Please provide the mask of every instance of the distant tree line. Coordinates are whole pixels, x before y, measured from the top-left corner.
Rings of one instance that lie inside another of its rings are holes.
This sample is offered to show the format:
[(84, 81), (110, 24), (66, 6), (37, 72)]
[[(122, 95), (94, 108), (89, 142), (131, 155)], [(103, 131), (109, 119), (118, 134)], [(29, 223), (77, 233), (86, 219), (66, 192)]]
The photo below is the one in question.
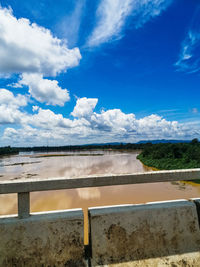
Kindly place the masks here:
[(162, 143), (152, 144), (151, 142), (134, 144), (130, 143), (125, 144), (121, 143), (107, 144), (78, 145), (74, 146), (48, 146), (26, 147), (9, 147), (11, 146), (4, 147), (0, 147), (0, 155), (7, 155), (16, 154), (20, 152), (41, 152), (39, 153), (48, 152), (82, 151), (87, 150), (108, 150), (133, 151), (137, 150), (142, 151), (137, 158), (143, 163), (148, 166), (157, 168), (158, 169), (164, 169), (168, 170), (172, 169), (195, 168), (200, 168), (200, 143), (198, 139), (194, 139), (190, 142), (172, 143)]
[(144, 148), (144, 144), (125, 144), (121, 143), (119, 144), (99, 144), (83, 145), (65, 146), (49, 146), (31, 147), (21, 147), (20, 146), (19, 151), (26, 151), (45, 152), (60, 152), (67, 151), (94, 150), (106, 150), (110, 149), (123, 150), (140, 150)]
[(200, 142), (195, 138), (189, 143), (179, 143), (173, 144), (169, 143), (161, 144), (150, 144), (152, 143), (146, 144), (146, 145), (143, 150), (138, 156), (137, 158), (146, 165), (152, 167), (154, 167), (161, 170), (163, 169), (167, 170), (174, 169), (200, 168)]
[(19, 149), (17, 148), (15, 148), (8, 146), (4, 147), (0, 147), (0, 155), (4, 155), (17, 154), (19, 153)]
[(0, 147), (0, 155), (4, 155), (15, 154), (21, 152), (32, 152), (30, 151), (37, 152), (55, 152), (74, 151), (94, 150), (110, 150), (108, 149), (117, 150), (141, 150), (144, 148), (145, 144), (133, 144), (129, 143), (125, 144), (121, 143), (119, 144), (99, 144), (85, 145), (65, 146), (46, 146), (26, 147), (12, 147), (8, 146), (4, 147)]

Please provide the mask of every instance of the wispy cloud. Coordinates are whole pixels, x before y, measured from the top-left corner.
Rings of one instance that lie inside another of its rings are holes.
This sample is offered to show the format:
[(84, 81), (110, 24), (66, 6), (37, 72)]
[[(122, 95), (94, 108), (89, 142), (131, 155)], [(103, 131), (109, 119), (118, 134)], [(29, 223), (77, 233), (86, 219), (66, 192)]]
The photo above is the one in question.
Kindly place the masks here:
[(200, 69), (200, 4), (197, 10), (196, 8), (196, 11), (194, 17), (193, 17), (191, 25), (183, 42), (182, 41), (181, 49), (178, 60), (175, 64), (175, 65), (179, 71), (183, 71), (191, 73), (198, 72)]
[(102, 43), (109, 41), (114, 38), (120, 38), (120, 36), (121, 30), (124, 24), (127, 17), (131, 13), (132, 9), (132, 0), (123, 0), (125, 1), (117, 0), (102, 0), (97, 10), (97, 25), (96, 27), (89, 38), (88, 43), (89, 46), (96, 46)]
[(111, 41), (122, 38), (123, 34), (123, 29), (129, 15), (133, 20), (134, 25), (135, 29), (140, 27), (149, 20), (154, 17), (157, 16), (171, 4), (172, 0), (122, 0), (124, 1), (118, 0), (101, 0), (96, 14), (97, 18), (96, 26), (91, 34), (88, 39), (87, 46), (92, 47), (97, 46), (103, 43)]
[(199, 112), (197, 108), (193, 108), (192, 111), (193, 114), (197, 114)]
[(69, 14), (61, 18), (61, 19), (57, 24), (55, 28), (56, 28), (56, 30), (61, 37), (67, 39), (67, 42), (70, 47), (72, 47), (77, 44), (79, 37), (79, 30), (81, 23), (84, 10), (84, 5), (85, 7), (86, 0), (76, 0), (75, 5), (73, 11)]
[(200, 56), (199, 58), (200, 52), (200, 32), (197, 32), (190, 30), (187, 35), (187, 36), (183, 42), (182, 44), (181, 53), (180, 53), (178, 61), (175, 64), (175, 65), (179, 71), (183, 71), (192, 73), (197, 72), (200, 70)]

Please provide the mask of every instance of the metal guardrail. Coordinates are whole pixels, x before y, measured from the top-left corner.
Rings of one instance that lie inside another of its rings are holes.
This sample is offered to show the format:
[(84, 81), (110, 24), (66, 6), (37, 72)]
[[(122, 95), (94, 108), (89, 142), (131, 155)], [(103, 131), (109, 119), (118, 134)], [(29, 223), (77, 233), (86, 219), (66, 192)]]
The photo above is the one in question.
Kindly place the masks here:
[(18, 214), (19, 218), (27, 218), (30, 214), (30, 192), (39, 191), (57, 190), (66, 189), (107, 186), (132, 184), (149, 183), (166, 182), (170, 181), (195, 180), (200, 179), (200, 169), (184, 169), (180, 170), (160, 171), (141, 173), (128, 174), (114, 175), (105, 175), (88, 177), (72, 178), (63, 178), (39, 179), (33, 179), (25, 181), (24, 180), (14, 181), (0, 181), (0, 194), (17, 193), (18, 195)]

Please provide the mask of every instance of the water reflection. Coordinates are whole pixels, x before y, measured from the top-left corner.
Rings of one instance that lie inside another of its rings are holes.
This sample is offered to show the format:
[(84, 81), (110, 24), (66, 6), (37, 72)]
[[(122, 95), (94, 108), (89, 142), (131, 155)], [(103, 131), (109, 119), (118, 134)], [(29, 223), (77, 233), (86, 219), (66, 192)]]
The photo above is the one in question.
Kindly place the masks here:
[(32, 177), (41, 178), (62, 177), (71, 178), (89, 175), (100, 174), (114, 174), (140, 172), (145, 171), (142, 165), (136, 159), (136, 153), (124, 153), (104, 152), (98, 153), (94, 150), (91, 155), (85, 152), (85, 157), (84, 153), (71, 155), (71, 153), (59, 154), (59, 156), (54, 156), (50, 154), (42, 155), (38, 154), (32, 155), (22, 155), (5, 158), (1, 163), (0, 168), (0, 174), (2, 177), (0, 179), (24, 179)]
[(95, 199), (100, 199), (101, 196), (101, 192), (99, 188), (84, 188), (80, 189), (77, 189), (78, 194), (79, 198), (84, 200)]
[[(20, 179), (39, 178), (64, 177), (69, 178), (100, 174), (120, 174), (140, 172), (145, 172), (151, 170), (144, 166), (136, 159), (137, 153), (124, 153), (109, 151), (86, 151), (84, 152), (67, 153), (47, 154), (25, 154), (1, 158), (0, 165), (0, 179)], [(199, 197), (200, 186), (187, 184), (178, 182), (166, 183), (161, 183), (133, 185), (115, 186), (95, 188), (89, 188), (69, 190), (64, 190), (49, 192), (37, 192), (31, 194), (32, 203), (32, 210), (37, 211), (61, 208), (74, 208), (79, 207), (86, 208), (90, 206), (137, 203), (143, 203), (149, 201), (180, 198)], [(0, 213), (16, 211), (16, 207), (13, 203), (11, 195), (9, 197), (7, 203), (4, 207), (13, 206), (13, 208), (3, 208), (0, 205)], [(6, 201), (6, 197), (0, 196), (1, 203)]]

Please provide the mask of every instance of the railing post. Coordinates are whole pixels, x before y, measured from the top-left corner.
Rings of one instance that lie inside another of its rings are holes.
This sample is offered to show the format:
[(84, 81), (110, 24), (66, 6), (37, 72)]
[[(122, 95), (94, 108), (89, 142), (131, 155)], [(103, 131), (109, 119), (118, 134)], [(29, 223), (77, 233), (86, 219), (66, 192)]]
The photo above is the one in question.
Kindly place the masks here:
[(29, 217), (30, 215), (30, 193), (28, 192), (24, 192), (26, 193), (18, 193), (18, 218), (22, 219), (25, 218)]

